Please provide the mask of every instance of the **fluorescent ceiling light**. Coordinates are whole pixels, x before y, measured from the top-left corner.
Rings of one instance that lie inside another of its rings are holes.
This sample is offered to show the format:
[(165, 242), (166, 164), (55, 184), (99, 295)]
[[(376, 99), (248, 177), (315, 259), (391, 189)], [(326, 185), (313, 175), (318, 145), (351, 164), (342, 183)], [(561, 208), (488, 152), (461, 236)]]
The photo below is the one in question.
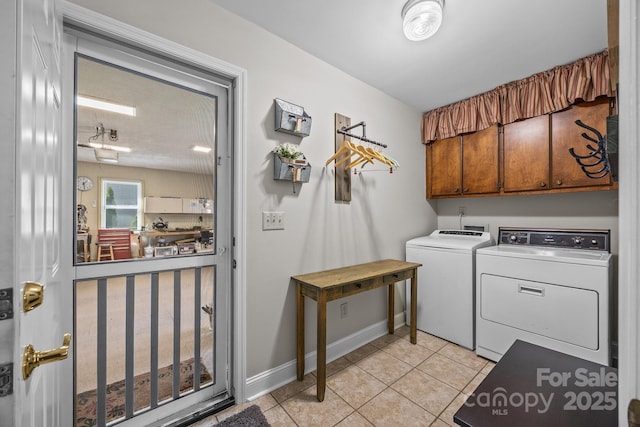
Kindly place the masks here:
[(100, 162), (111, 163), (118, 163), (118, 152), (112, 150), (95, 148), (94, 152), (96, 160)]
[(409, 40), (416, 41), (424, 40), (434, 35), (438, 30), (442, 22), (442, 17), (444, 5), (444, 0), (409, 0), (402, 9), (403, 27), (404, 34)]
[(209, 153), (212, 149), (209, 147), (197, 146), (197, 145), (192, 147), (192, 150), (198, 152), (205, 153)]
[(127, 152), (127, 153), (131, 152), (131, 148), (123, 146), (109, 145), (110, 144), (95, 143), (91, 142), (87, 144), (87, 145), (95, 149), (109, 150), (114, 151), (123, 152)]
[(92, 108), (126, 115), (131, 116), (136, 116), (136, 108), (134, 107), (122, 105), (118, 104), (78, 95), (77, 98), (77, 105)]

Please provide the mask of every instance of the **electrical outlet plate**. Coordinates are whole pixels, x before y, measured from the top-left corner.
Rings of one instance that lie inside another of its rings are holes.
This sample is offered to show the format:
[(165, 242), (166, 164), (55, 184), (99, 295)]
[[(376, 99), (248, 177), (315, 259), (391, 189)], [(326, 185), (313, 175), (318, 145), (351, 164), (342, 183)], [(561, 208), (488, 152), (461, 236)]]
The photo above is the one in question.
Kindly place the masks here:
[(348, 311), (348, 304), (345, 302), (340, 305), (340, 318), (343, 319), (347, 317)]

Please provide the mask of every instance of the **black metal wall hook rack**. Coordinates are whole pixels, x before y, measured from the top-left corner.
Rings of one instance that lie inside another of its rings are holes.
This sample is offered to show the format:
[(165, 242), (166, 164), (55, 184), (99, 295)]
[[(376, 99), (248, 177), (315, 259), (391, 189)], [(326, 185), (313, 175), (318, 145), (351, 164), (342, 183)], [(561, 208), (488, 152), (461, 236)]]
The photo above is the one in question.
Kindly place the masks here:
[[(387, 145), (379, 142), (374, 141), (366, 137), (366, 122), (362, 121), (354, 125), (348, 127), (344, 126), (337, 130), (337, 132), (346, 136), (353, 138), (372, 144), (385, 148), (389, 147)], [(349, 132), (349, 131), (357, 127), (362, 127), (362, 136), (356, 135)]]
[(607, 143), (606, 136), (604, 136), (596, 129), (589, 126), (578, 120), (574, 122), (579, 126), (592, 132), (598, 139), (588, 135), (586, 132), (580, 135), (589, 141), (596, 143), (597, 148), (590, 144), (586, 144), (586, 148), (591, 150), (588, 154), (583, 156), (575, 153), (574, 148), (570, 148), (568, 151), (578, 164), (587, 177), (593, 179), (598, 179), (603, 177), (610, 173), (610, 168), (607, 150)]

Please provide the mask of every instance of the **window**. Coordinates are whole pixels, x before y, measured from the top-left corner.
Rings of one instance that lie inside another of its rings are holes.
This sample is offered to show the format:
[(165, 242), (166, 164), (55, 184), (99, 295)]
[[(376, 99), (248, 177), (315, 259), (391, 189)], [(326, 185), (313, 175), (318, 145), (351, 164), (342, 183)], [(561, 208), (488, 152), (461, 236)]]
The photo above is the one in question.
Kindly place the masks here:
[(131, 181), (108, 179), (103, 179), (101, 187), (102, 208), (101, 217), (101, 228), (128, 228), (132, 230), (138, 230), (142, 222), (142, 183), (139, 181)]

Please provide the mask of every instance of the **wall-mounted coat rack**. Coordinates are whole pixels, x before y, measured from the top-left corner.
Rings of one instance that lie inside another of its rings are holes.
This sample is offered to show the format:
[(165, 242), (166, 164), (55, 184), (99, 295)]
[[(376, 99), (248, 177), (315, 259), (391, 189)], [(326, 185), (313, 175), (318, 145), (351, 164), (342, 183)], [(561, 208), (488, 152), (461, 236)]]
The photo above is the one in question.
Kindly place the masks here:
[[(364, 166), (371, 163), (380, 162), (389, 167), (389, 173), (399, 166), (396, 161), (371, 147), (353, 144), (348, 138), (353, 138), (385, 149), (388, 145), (369, 139), (366, 135), (366, 123), (363, 121), (351, 126), (351, 118), (335, 113), (335, 154), (328, 159), (325, 164), (327, 167), (331, 162), (335, 162), (335, 201), (351, 201), (351, 178), (350, 169), (360, 165)], [(357, 135), (349, 132), (357, 127), (362, 127), (362, 135)]]
[[(343, 135), (363, 141), (372, 144), (379, 146), (383, 148), (387, 148), (387, 145), (379, 142), (374, 141), (366, 137), (366, 122), (362, 121), (352, 126), (344, 126), (337, 130), (337, 132)], [(361, 136), (350, 133), (349, 131), (357, 127), (362, 127), (362, 131), (363, 135)]]
[(340, 149), (347, 140), (345, 133), (339, 131), (351, 125), (351, 119), (338, 113), (335, 113), (335, 137), (334, 142), (336, 154), (340, 153), (336, 159), (335, 176), (335, 201), (340, 201), (347, 202), (351, 201), (351, 176), (344, 163), (339, 168), (338, 163), (351, 157), (345, 153), (341, 153)]

